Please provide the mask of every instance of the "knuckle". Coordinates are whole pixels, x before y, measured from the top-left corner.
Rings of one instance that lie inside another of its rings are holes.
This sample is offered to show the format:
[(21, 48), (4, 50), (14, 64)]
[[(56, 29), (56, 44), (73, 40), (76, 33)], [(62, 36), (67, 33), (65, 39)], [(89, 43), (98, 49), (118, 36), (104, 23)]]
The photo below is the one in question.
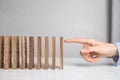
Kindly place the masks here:
[(84, 52), (82, 48), (80, 51), (80, 55), (81, 54)]
[(92, 42), (96, 40), (93, 39), (87, 39)]

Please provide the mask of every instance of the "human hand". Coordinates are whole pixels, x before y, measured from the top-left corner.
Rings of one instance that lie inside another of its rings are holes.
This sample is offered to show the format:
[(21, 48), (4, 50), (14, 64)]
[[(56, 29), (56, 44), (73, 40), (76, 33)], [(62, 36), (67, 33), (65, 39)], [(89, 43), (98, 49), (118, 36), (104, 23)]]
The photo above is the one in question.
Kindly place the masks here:
[(87, 61), (90, 62), (95, 62), (99, 61), (102, 57), (111, 57), (118, 54), (117, 51), (117, 49), (115, 45), (111, 43), (107, 43), (98, 41), (91, 39), (87, 39), (77, 38), (73, 38), (75, 39), (70, 39), (64, 40), (64, 42), (69, 43), (77, 43), (85, 45), (84, 46), (80, 51), (81, 56)]

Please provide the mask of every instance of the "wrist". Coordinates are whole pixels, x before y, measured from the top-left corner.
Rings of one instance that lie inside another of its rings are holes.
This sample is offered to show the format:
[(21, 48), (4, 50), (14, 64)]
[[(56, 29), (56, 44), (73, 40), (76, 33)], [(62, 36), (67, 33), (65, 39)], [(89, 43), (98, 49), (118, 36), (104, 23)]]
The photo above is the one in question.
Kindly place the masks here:
[(118, 55), (118, 50), (115, 44), (111, 44), (111, 46), (113, 51), (112, 55), (113, 53), (113, 57), (114, 56)]

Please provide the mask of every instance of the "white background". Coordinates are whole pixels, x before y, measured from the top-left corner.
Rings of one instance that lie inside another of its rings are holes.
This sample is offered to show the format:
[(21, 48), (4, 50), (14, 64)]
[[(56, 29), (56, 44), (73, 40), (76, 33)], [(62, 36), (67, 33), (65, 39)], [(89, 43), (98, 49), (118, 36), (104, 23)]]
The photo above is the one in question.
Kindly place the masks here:
[[(43, 40), (43, 47), (44, 45), (44, 36), (49, 36), (51, 40), (52, 35), (57, 37), (57, 56), (59, 56), (59, 37), (63, 35), (64, 39), (70, 38), (74, 38), (78, 37), (83, 38), (93, 38), (102, 41), (108, 41), (109, 37), (108, 36), (109, 31), (108, 14), (109, 14), (108, 10), (108, 6), (109, 0), (0, 0), (0, 35), (10, 35), (15, 36), (13, 35), (22, 36), (35, 36), (35, 38), (38, 36), (42, 36)], [(79, 50), (82, 46), (81, 45), (77, 45), (65, 44), (64, 51), (65, 54), (63, 55), (66, 57), (79, 57)], [(51, 44), (50, 47), (50, 51), (48, 52), (51, 52)], [(35, 46), (35, 50), (36, 52), (36, 48)], [(44, 53), (44, 48), (43, 51)], [(36, 38), (35, 41), (36, 42)], [(35, 44), (36, 47), (36, 43)]]

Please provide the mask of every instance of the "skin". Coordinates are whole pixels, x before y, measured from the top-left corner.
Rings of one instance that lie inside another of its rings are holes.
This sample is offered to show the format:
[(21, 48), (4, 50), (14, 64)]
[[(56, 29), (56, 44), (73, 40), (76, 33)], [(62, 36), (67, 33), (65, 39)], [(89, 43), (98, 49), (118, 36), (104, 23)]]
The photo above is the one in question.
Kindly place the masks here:
[(64, 42), (69, 43), (74, 43), (83, 44), (84, 45), (82, 49), (80, 50), (80, 54), (86, 61), (94, 63), (92, 62), (96, 62), (100, 60), (101, 58), (106, 57), (111, 57), (117, 55), (118, 55), (117, 48), (114, 44), (110, 43), (107, 43), (95, 40), (91, 39), (76, 38), (72, 38), (74, 39), (70, 39), (64, 40)]

